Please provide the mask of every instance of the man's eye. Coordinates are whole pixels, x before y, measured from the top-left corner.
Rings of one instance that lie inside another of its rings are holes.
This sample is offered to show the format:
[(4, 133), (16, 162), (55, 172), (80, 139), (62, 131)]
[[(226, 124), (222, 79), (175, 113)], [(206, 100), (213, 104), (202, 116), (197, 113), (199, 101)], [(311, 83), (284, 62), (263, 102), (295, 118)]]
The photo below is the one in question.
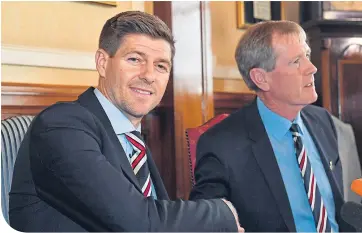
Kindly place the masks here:
[(306, 55), (307, 59), (309, 59), (310, 61), (311, 56), (312, 55), (308, 54)]
[(139, 63), (141, 60), (138, 58), (134, 57), (130, 57), (126, 60), (134, 63)]
[(298, 59), (293, 62), (295, 64), (299, 64), (300, 60), (301, 59)]
[(157, 65), (157, 69), (161, 72), (166, 73), (164, 72), (168, 72), (168, 68), (166, 66), (159, 64)]

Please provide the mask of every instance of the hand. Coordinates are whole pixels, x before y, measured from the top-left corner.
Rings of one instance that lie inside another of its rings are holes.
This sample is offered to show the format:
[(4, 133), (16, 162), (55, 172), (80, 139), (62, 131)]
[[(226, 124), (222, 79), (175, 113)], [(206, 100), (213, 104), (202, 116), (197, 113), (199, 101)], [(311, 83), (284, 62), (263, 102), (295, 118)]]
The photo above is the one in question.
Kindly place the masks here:
[(238, 230), (238, 232), (245, 232), (245, 229), (240, 226), (237, 212), (235, 208), (230, 201), (228, 201), (225, 199), (221, 199), (230, 209), (232, 212), (235, 218)]

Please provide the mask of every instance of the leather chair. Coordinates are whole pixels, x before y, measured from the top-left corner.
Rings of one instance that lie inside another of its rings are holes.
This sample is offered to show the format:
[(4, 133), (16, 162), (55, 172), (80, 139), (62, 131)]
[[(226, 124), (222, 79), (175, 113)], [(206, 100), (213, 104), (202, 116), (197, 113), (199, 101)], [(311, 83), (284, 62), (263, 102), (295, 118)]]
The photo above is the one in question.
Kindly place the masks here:
[(188, 153), (189, 163), (191, 182), (191, 183), (193, 187), (195, 183), (194, 175), (194, 171), (196, 163), (196, 153), (197, 143), (199, 139), (200, 136), (211, 127), (225, 119), (229, 114), (220, 114), (211, 119), (207, 122), (200, 126), (194, 128), (190, 128), (186, 129), (186, 137), (188, 149)]
[(17, 116), (5, 119), (1, 121), (1, 202), (2, 212), (4, 217), (7, 222), (9, 222), (9, 218), (8, 214), (9, 210), (9, 193), (11, 186), (13, 170), (14, 165), (18, 150), (25, 134), (34, 116)]

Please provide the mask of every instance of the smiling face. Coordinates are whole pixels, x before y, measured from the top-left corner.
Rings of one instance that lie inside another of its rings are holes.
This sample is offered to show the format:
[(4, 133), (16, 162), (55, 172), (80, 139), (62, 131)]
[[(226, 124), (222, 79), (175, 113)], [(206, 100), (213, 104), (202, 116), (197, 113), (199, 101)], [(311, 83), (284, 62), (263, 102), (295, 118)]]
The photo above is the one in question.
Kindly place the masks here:
[(268, 84), (268, 98), (272, 100), (275, 104), (285, 108), (300, 109), (303, 107), (316, 101), (318, 96), (315, 89), (314, 80), (314, 75), (318, 69), (310, 62), (310, 49), (309, 47), (302, 37), (296, 34), (282, 35), (276, 35), (273, 36), (272, 42), (274, 51), (277, 57), (275, 67), (275, 69), (270, 72), (266, 72), (266, 76)]
[(169, 79), (171, 67), (171, 48), (169, 43), (162, 39), (154, 39), (148, 36), (140, 34), (131, 34), (124, 37), (119, 48), (114, 56), (110, 57), (104, 50), (99, 49), (96, 54), (97, 69), (100, 76), (98, 89), (102, 92), (105, 97), (127, 116), (127, 117), (135, 126), (138, 125), (144, 115), (145, 115), (159, 104), (164, 94)]

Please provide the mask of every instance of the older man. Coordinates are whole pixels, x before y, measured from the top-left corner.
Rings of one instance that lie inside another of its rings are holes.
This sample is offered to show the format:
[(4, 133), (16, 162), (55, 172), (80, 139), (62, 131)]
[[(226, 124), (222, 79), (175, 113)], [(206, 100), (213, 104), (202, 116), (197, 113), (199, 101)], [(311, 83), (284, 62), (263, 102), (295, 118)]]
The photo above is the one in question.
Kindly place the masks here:
[(254, 102), (234, 113), (201, 136), (197, 149), (197, 163), (195, 172), (196, 184), (190, 195), (190, 199), (226, 197), (235, 205), (239, 215), (240, 223), (246, 230), (263, 232), (280, 231), (304, 232), (311, 231), (326, 232), (342, 230), (343, 223), (338, 214), (343, 203), (341, 163), (339, 159), (335, 127), (328, 112), (322, 108), (309, 105), (318, 99), (314, 84), (314, 74), (318, 71), (310, 60), (310, 49), (306, 41), (306, 34), (297, 23), (286, 21), (266, 21), (250, 27), (243, 35), (236, 49), (235, 57), (240, 72), (249, 88), (255, 91), (257, 96)]

